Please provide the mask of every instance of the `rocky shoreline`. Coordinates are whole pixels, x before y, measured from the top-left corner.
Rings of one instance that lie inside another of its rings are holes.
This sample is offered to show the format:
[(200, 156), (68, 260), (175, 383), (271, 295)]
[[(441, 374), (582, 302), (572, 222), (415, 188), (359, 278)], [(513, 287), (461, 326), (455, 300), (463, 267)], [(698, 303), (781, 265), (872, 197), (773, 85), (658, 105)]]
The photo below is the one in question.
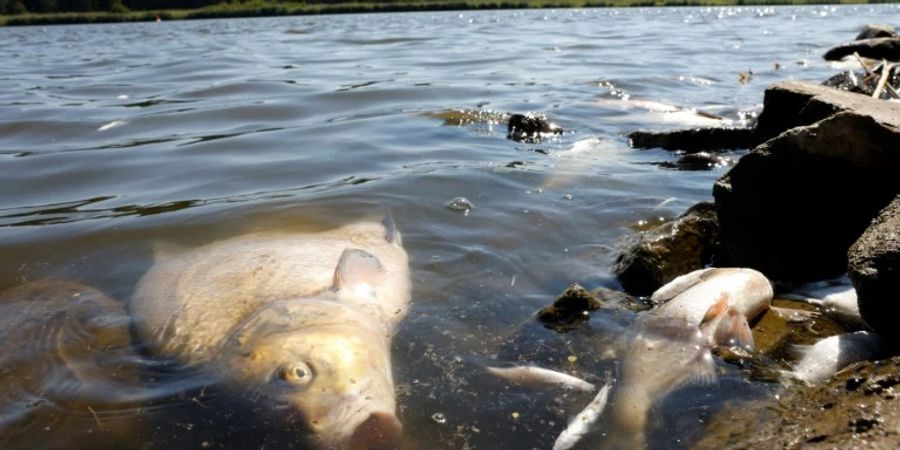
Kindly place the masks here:
[[(888, 25), (866, 25), (856, 40), (825, 53), (826, 60), (847, 57), (859, 62), (862, 72), (847, 71), (821, 84), (792, 81), (779, 82), (766, 89), (763, 111), (752, 128), (705, 128), (659, 132), (636, 131), (629, 136), (634, 148), (660, 148), (688, 153), (739, 148), (753, 149), (713, 184), (714, 203), (697, 204), (676, 220), (628, 239), (625, 250), (619, 255), (614, 272), (624, 289), (633, 295), (647, 295), (678, 276), (705, 267), (749, 267), (764, 273), (778, 288), (789, 289), (801, 283), (832, 279), (847, 274), (854, 285), (860, 316), (881, 341), (883, 356), (896, 355), (900, 345), (898, 289), (900, 284), (900, 100), (900, 36)], [(824, 384), (816, 387), (790, 383), (777, 399), (727, 409), (708, 425), (708, 434), (697, 443), (698, 448), (897, 448), (900, 444), (900, 405), (892, 389), (900, 382), (900, 356), (881, 361), (858, 363)], [(762, 333), (760, 322), (753, 326), (754, 334)]]

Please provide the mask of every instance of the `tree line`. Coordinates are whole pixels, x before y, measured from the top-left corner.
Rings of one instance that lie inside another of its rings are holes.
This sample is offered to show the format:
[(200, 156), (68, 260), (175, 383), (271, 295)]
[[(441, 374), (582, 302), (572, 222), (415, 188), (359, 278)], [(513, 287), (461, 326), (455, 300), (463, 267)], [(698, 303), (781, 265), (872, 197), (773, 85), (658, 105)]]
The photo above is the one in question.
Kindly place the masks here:
[(214, 4), (225, 3), (229, 0), (0, 0), (0, 14), (11, 15), (29, 13), (74, 12), (105, 12), (122, 13), (130, 11), (139, 11), (169, 9), (184, 9), (199, 8)]

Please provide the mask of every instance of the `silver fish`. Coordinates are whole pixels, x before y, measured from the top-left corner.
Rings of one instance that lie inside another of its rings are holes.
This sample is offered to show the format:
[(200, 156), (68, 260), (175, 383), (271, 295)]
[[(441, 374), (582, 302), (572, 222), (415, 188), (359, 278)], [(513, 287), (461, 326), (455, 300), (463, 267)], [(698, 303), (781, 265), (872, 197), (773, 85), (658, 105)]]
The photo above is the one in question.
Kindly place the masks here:
[(562, 433), (558, 437), (554, 443), (553, 450), (567, 450), (571, 448), (581, 440), (585, 435), (591, 431), (595, 423), (605, 410), (608, 398), (610, 387), (610, 383), (603, 385), (595, 397), (587, 406), (587, 407), (577, 414)]
[(140, 281), (130, 307), (139, 336), (149, 342), (154, 351), (191, 365), (199, 365), (239, 388), (266, 395), (274, 404), (284, 404), (300, 412), (324, 448), (357, 449), (390, 448), (398, 443), (402, 426), (397, 418), (389, 348), (398, 322), (405, 316), (410, 298), (410, 277), (407, 254), (401, 246), (399, 234), (379, 222), (362, 222), (323, 232), (298, 234), (274, 233), (250, 234), (216, 242), (173, 256), (159, 255), (153, 267)]
[(795, 350), (802, 355), (800, 360), (792, 365), (792, 370), (786, 374), (809, 384), (815, 384), (829, 379), (835, 374), (847, 366), (855, 362), (872, 359), (878, 356), (880, 352), (880, 340), (878, 336), (865, 330), (856, 332), (832, 336), (821, 340), (810, 346), (796, 346)]
[(593, 392), (596, 388), (594, 385), (580, 378), (560, 372), (534, 366), (515, 366), (511, 367), (486, 367), (488, 373), (513, 383), (534, 389), (543, 389), (551, 387), (561, 387), (574, 390), (586, 392)]

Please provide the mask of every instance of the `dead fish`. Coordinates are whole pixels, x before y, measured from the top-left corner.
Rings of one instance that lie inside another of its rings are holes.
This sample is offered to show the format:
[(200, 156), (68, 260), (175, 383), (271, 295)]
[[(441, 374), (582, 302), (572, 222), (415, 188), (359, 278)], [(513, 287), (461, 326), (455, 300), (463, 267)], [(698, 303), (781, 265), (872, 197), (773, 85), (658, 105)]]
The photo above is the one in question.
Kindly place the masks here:
[(792, 365), (792, 370), (785, 374), (809, 384), (815, 384), (829, 379), (842, 369), (855, 362), (876, 358), (880, 353), (880, 340), (878, 336), (865, 330), (833, 336), (821, 340), (810, 346), (795, 346), (795, 350), (801, 355), (801, 359)]
[(130, 305), (138, 334), (159, 354), (173, 357), (187, 365), (198, 365), (239, 388), (271, 400), (273, 406), (288, 407), (301, 413), (323, 448), (377, 449), (394, 447), (399, 441), (402, 426), (397, 418), (389, 348), (398, 322), (405, 316), (410, 298), (410, 278), (408, 257), (394, 228), (377, 222), (362, 222), (319, 233), (256, 233), (216, 242), (172, 256), (158, 255), (156, 262), (140, 282)]
[(594, 385), (580, 378), (561, 372), (534, 366), (515, 366), (511, 367), (486, 367), (487, 372), (502, 379), (506, 380), (512, 383), (535, 389), (543, 389), (553, 387), (562, 387), (568, 389), (586, 392), (593, 392), (596, 388)]
[(567, 450), (571, 448), (581, 440), (585, 435), (591, 431), (595, 423), (605, 410), (608, 398), (610, 387), (610, 383), (606, 383), (600, 390), (593, 400), (588, 404), (586, 408), (577, 414), (562, 433), (558, 437), (554, 443), (553, 450)]
[(861, 316), (859, 310), (855, 288), (849, 282), (834, 284), (826, 283), (823, 287), (818, 283), (801, 287), (791, 293), (781, 295), (780, 298), (802, 301), (820, 307), (825, 314), (846, 325), (856, 328), (869, 328)]
[[(637, 122), (647, 124), (656, 124), (675, 125), (687, 127), (713, 127), (732, 126), (734, 121), (690, 108), (684, 108), (669, 104), (648, 100), (627, 98), (597, 99), (596, 104), (603, 108), (628, 112), (627, 118), (628, 122)], [(605, 120), (615, 120), (614, 116)]]
[(748, 322), (770, 307), (773, 296), (772, 285), (764, 275), (755, 270), (743, 268), (709, 268), (695, 271), (676, 278), (652, 294), (651, 301), (660, 305), (649, 314), (679, 318), (692, 326), (699, 327), (707, 337), (709, 345), (737, 345), (751, 349), (754, 345)]
[(616, 398), (613, 417), (616, 434), (610, 435), (612, 448), (642, 448), (645, 444), (645, 430), (649, 413), (654, 403), (681, 387), (694, 384), (711, 384), (717, 382), (716, 368), (704, 334), (695, 326), (678, 317), (647, 314), (638, 319), (635, 325), (637, 333), (628, 344), (621, 362), (621, 384)]

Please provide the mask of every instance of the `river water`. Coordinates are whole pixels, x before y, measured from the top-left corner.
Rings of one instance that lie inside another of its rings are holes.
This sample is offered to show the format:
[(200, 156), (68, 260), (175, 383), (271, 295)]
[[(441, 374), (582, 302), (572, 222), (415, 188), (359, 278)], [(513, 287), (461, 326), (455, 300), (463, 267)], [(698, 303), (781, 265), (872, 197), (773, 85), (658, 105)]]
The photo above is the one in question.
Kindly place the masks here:
[[(616, 366), (601, 361), (602, 348), (585, 337), (602, 331), (601, 319), (592, 320), (585, 331), (559, 335), (530, 332), (532, 314), (574, 281), (588, 287), (619, 287), (610, 272), (620, 241), (641, 226), (678, 215), (693, 203), (710, 198), (712, 182), (728, 168), (685, 172), (658, 165), (678, 158), (667, 151), (629, 149), (626, 132), (741, 121), (759, 111), (765, 85), (783, 79), (822, 80), (836, 71), (819, 57), (830, 46), (851, 39), (862, 25), (898, 16), (900, 6), (588, 9), (352, 15), (0, 29), (0, 255), (0, 289), (49, 278), (76, 280), (125, 303), (152, 261), (152, 244), (166, 241), (190, 247), (253, 230), (323, 228), (362, 218), (392, 215), (403, 234), (413, 273), (413, 307), (394, 342), (394, 363), (405, 449), (548, 449), (569, 418), (590, 399), (573, 393), (535, 392), (509, 386), (480, 374), (478, 364), (493, 360), (534, 362), (598, 381)], [(207, 386), (194, 375), (179, 375), (140, 355), (131, 401), (94, 399), (87, 405), (64, 406), (6, 395), (0, 416), (6, 446), (14, 448), (91, 448), (99, 444), (125, 448), (276, 448), (303, 443), (259, 408), (229, 399), (227, 387)], [(725, 402), (771, 395), (772, 385), (751, 381), (721, 362), (719, 384), (682, 389), (654, 409), (648, 442), (657, 449), (685, 446), (703, 430), (703, 422)], [(503, 114), (530, 111), (545, 114), (567, 132), (537, 144), (506, 140)], [(464, 213), (445, 206), (453, 197), (466, 197), (475, 207)], [(15, 352), (27, 342), (3, 342), (3, 352)], [(546, 352), (515, 341), (535, 337)], [(593, 442), (613, 432), (602, 422)]]

